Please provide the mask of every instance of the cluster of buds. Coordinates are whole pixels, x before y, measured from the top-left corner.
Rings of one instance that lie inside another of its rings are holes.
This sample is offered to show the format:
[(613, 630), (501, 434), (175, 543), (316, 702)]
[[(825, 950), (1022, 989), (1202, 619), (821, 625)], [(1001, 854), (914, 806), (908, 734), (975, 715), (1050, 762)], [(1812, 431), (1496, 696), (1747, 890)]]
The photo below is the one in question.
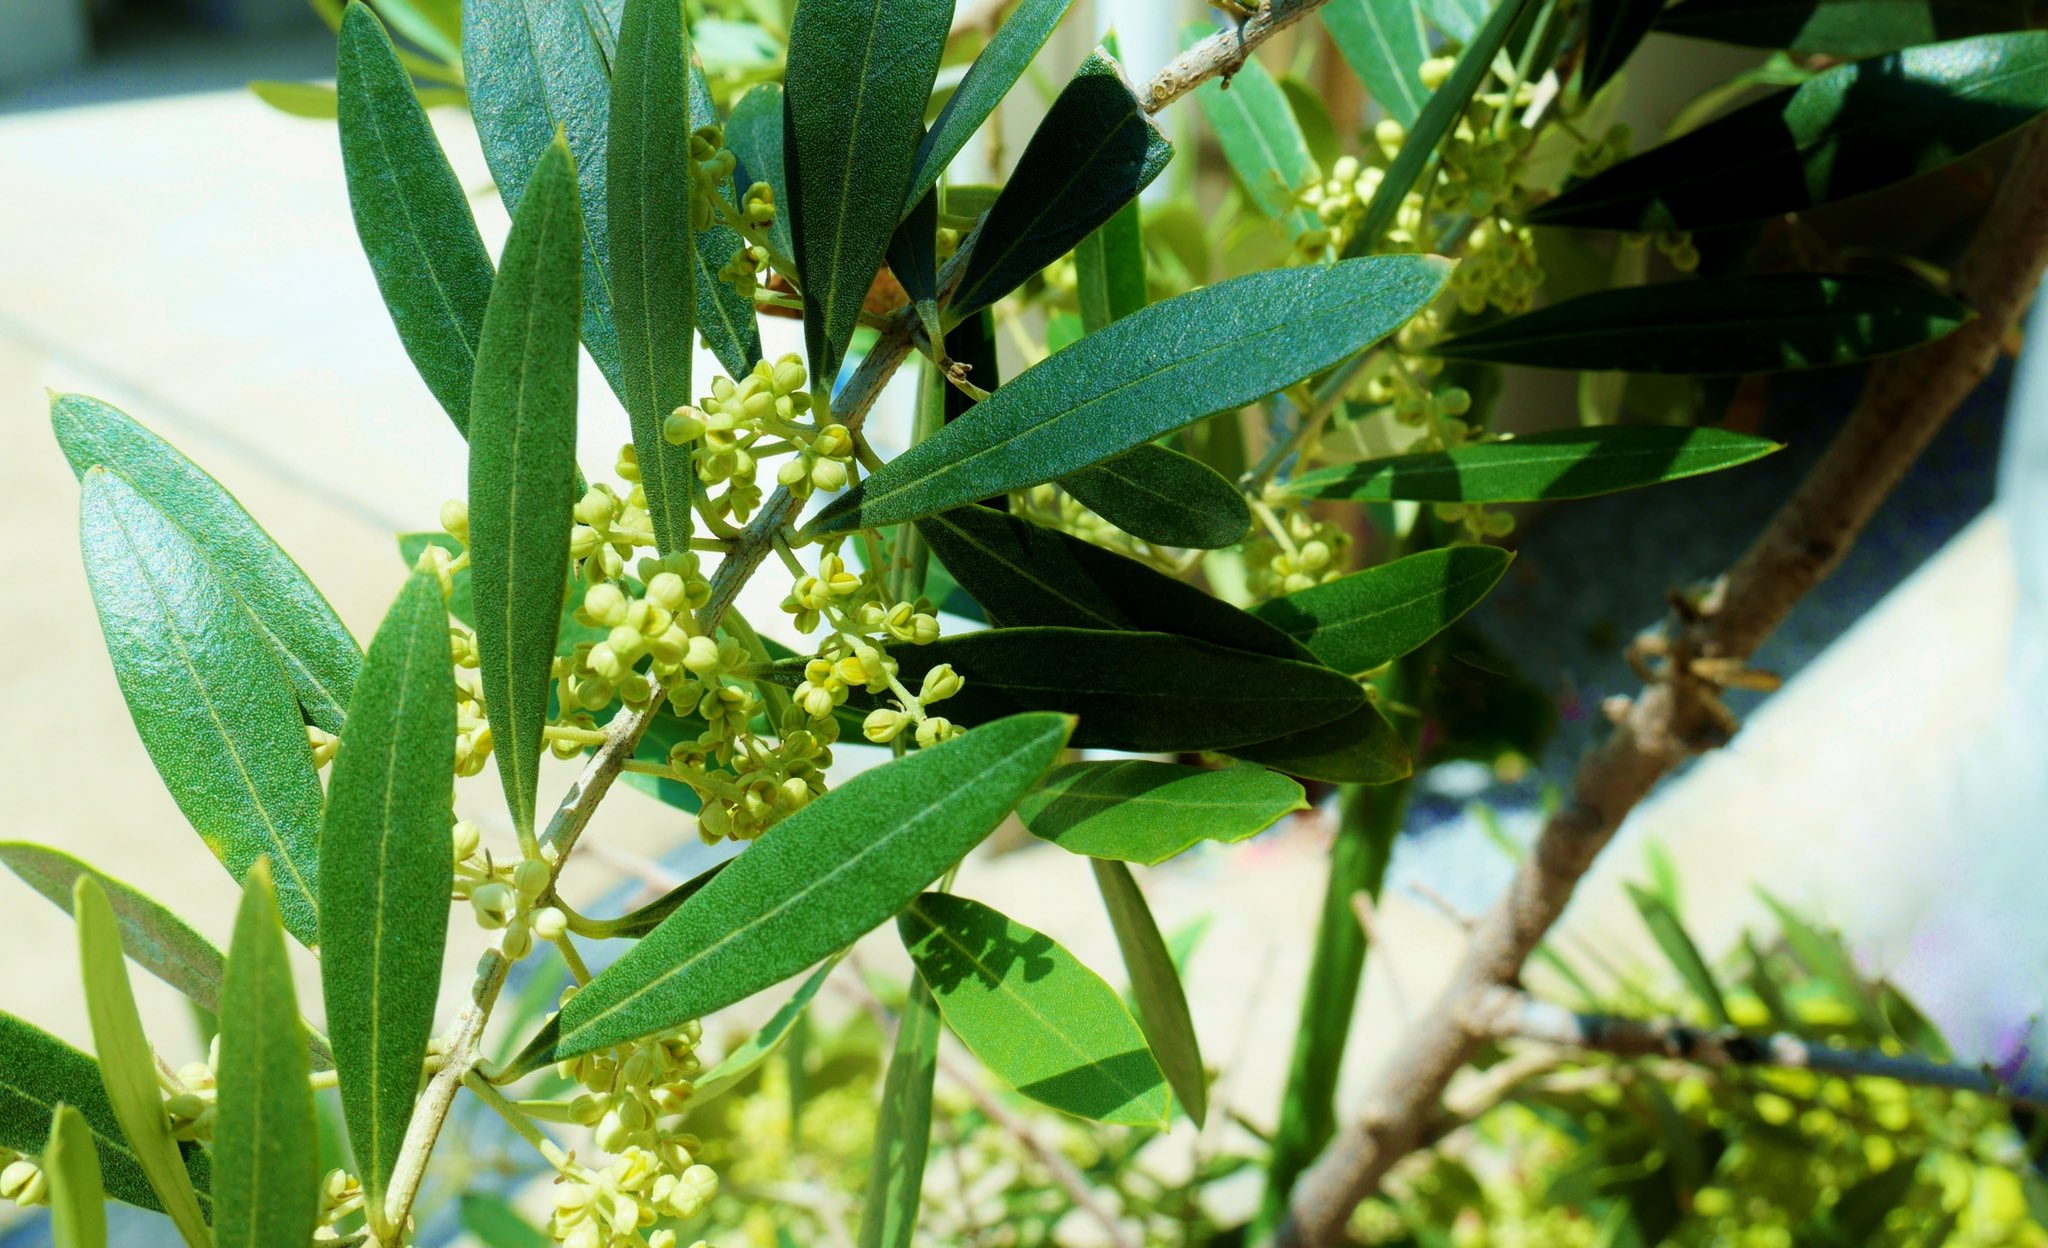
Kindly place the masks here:
[[(695, 1051), (702, 1038), (701, 1024), (692, 1019), (664, 1032), (558, 1063), (558, 1072), (584, 1089), (571, 1102), (570, 1114), (579, 1124), (593, 1129), (596, 1146), (609, 1153), (620, 1154), (630, 1147), (655, 1148), (667, 1138), (660, 1128), (660, 1120), (682, 1114), (694, 1089), (691, 1081), (703, 1068)], [(575, 990), (572, 986), (563, 996), (564, 1004)], [(677, 1136), (693, 1148), (694, 1140)]]
[[(603, 710), (616, 698), (632, 709), (646, 706), (653, 696), (653, 679), (671, 684), (682, 672), (702, 669), (706, 649), (716, 650), (715, 642), (702, 635), (692, 612), (709, 599), (709, 583), (701, 574), (695, 553), (681, 552), (639, 561), (645, 591), (639, 594), (611, 580), (589, 587), (573, 618), (580, 624), (606, 632), (602, 641), (578, 643), (569, 655), (557, 659), (553, 671), (559, 684), (557, 701), (569, 726), (595, 729), (587, 713)], [(556, 753), (569, 758), (581, 747), (574, 733), (556, 738)], [(645, 673), (638, 668), (643, 659), (649, 660)]]
[(551, 888), (553, 847), (543, 847), (542, 858), (529, 858), (501, 867), (481, 845), (480, 829), (473, 823), (462, 820), (454, 825), (455, 897), (468, 899), (480, 928), (501, 932), (498, 946), (506, 958), (515, 962), (531, 951), (537, 939), (552, 942), (567, 931), (567, 917), (555, 906), (540, 904)]
[(770, 267), (770, 252), (763, 239), (776, 220), (777, 208), (772, 187), (767, 182), (756, 182), (743, 194), (738, 210), (738, 217), (745, 241), (728, 260), (718, 275), (719, 279), (730, 284), (745, 297), (752, 299), (759, 284), (760, 275)]
[(1443, 523), (1462, 525), (1469, 539), (1476, 542), (1489, 538), (1501, 538), (1513, 533), (1516, 519), (1510, 512), (1499, 510), (1490, 510), (1477, 503), (1439, 503), (1434, 506), (1435, 517)]
[(10, 1150), (0, 1149), (0, 1189), (0, 1200), (10, 1201), (24, 1209), (46, 1203), (48, 1199), (48, 1182), (43, 1170), (36, 1160)]
[(364, 1201), (364, 1192), (358, 1179), (341, 1168), (326, 1172), (321, 1185), (319, 1222), (321, 1226), (332, 1227), (362, 1209)]
[(179, 1141), (206, 1144), (212, 1141), (215, 1119), (220, 1038), (216, 1035), (210, 1044), (207, 1060), (188, 1063), (177, 1070), (174, 1084), (166, 1080), (164, 1110), (174, 1137)]
[(653, 545), (652, 525), (641, 486), (636, 454), (629, 445), (621, 451), (618, 467), (622, 475), (635, 484), (623, 499), (609, 486), (593, 483), (575, 505), (570, 550), (576, 574), (586, 585), (594, 586), (620, 578), (639, 547)]
[[(759, 455), (786, 450), (793, 453), (777, 478), (795, 494), (806, 496), (814, 489), (840, 489), (848, 483), (853, 450), (851, 433), (836, 422), (819, 427), (802, 418), (811, 410), (805, 366), (796, 355), (786, 355), (771, 363), (764, 360), (738, 382), (720, 376), (698, 406), (678, 407), (665, 421), (664, 436), (672, 445), (695, 445), (693, 457), (700, 480), (708, 486), (725, 485), (724, 493), (707, 497), (713, 516), (745, 521), (760, 503), (763, 492), (755, 480)], [(763, 444), (772, 435), (777, 441)]]
[(1442, 150), (1443, 167), (1435, 198), (1444, 210), (1482, 218), (1514, 207), (1521, 167), (1536, 138), (1536, 132), (1512, 120), (1500, 132), (1488, 123), (1492, 114), (1482, 106), (1475, 106), (1454, 134), (1445, 141)]
[(718, 214), (718, 195), (732, 177), (737, 164), (737, 157), (726, 147), (722, 127), (714, 124), (698, 128), (690, 139), (690, 153), (694, 176), (692, 203), (692, 222), (694, 231), (702, 231), (710, 228)]
[(1690, 231), (1663, 231), (1653, 236), (1656, 248), (1677, 271), (1690, 273), (1696, 269), (1700, 261), (1700, 255), (1695, 245)]
[(1462, 310), (1471, 315), (1483, 311), (1489, 304), (1509, 314), (1527, 311), (1546, 277), (1538, 261), (1533, 233), (1529, 227), (1497, 219), (1482, 222), (1470, 232), (1465, 255), (1452, 276), (1452, 289)]
[(1628, 156), (1631, 143), (1631, 129), (1626, 123), (1616, 122), (1609, 126), (1603, 134), (1580, 145), (1572, 155), (1571, 174), (1581, 178), (1591, 177)]
[(863, 734), (871, 743), (889, 744), (907, 729), (912, 730), (917, 746), (928, 747), (956, 737), (965, 730), (945, 718), (928, 714), (927, 707), (959, 693), (965, 682), (949, 665), (941, 664), (927, 671), (914, 698), (906, 699), (899, 696), (894, 707), (880, 707), (870, 712), (863, 723)]
[(1275, 522), (1272, 530), (1262, 529), (1244, 545), (1248, 586), (1255, 599), (1268, 600), (1340, 578), (1347, 572), (1352, 538), (1342, 529), (1309, 514), (1298, 499), (1291, 498), (1274, 489), (1268, 489), (1264, 502)]
[[(671, 1228), (651, 1229), (661, 1217), (690, 1218), (700, 1213), (717, 1193), (717, 1175), (707, 1166), (689, 1161), (677, 1170), (674, 1157), (690, 1158), (689, 1150), (678, 1144), (659, 1150), (631, 1148), (599, 1172), (577, 1165), (558, 1182), (547, 1233), (566, 1248), (678, 1248), (679, 1238)], [(700, 1239), (691, 1248), (707, 1248)]]
[(831, 761), (830, 745), (837, 740), (837, 721), (829, 718), (806, 728), (787, 721), (778, 743), (772, 744), (750, 733), (741, 740), (728, 771), (710, 769), (706, 755), (687, 745), (671, 752), (670, 763), (679, 776), (696, 788), (704, 804), (699, 816), (699, 834), (709, 843), (722, 838), (753, 839), (782, 819), (802, 809), (825, 790), (826, 771)]

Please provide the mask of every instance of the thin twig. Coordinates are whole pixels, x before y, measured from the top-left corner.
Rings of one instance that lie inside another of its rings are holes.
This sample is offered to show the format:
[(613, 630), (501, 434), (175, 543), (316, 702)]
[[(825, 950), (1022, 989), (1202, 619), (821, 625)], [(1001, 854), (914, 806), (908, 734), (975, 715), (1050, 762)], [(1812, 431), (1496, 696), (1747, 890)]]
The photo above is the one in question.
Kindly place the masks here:
[(1515, 983), (1524, 963), (1557, 920), (1578, 883), (1637, 803), (1690, 756), (1724, 742), (1732, 724), (1715, 688), (1692, 673), (1696, 658), (1747, 659), (1801, 598), (1833, 570), (1884, 498), (1963, 400), (1988, 373), (2048, 264), (2048, 123), (2036, 123), (2025, 136), (1986, 217), (1957, 269), (1957, 292), (1976, 309), (1977, 317), (1940, 341), (1874, 365), (1859, 404), (1822, 459), (1738, 563), (1706, 599), (1683, 617), (1664, 676), (1629, 705), (1611, 737), (1586, 757), (1577, 774), (1571, 801), (1551, 817), (1505, 893), (1480, 921), (1446, 990), (1390, 1059), (1365, 1102), (1363, 1115), (1340, 1133), (1298, 1184), (1275, 1241), (1286, 1248), (1336, 1244), (1356, 1204), (1374, 1191), (1394, 1163), (1424, 1144), (1449, 1081), (1474, 1057), (1483, 1038), (1472, 1029), (1472, 1003)]
[(1155, 76), (1140, 98), (1146, 113), (1156, 113), (1217, 75), (1227, 78), (1240, 68), (1253, 50), (1271, 36), (1305, 18), (1323, 5), (1326, 0), (1270, 0), (1235, 30), (1218, 31), (1180, 54)]

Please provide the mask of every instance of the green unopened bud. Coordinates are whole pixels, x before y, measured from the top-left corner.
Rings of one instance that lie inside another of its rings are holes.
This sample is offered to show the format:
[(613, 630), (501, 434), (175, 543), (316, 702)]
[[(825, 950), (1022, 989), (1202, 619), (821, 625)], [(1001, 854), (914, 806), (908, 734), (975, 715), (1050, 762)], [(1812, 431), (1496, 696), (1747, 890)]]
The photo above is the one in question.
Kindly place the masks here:
[(547, 889), (552, 878), (547, 864), (535, 859), (524, 859), (513, 870), (513, 885), (522, 898), (530, 902), (540, 897)]
[(663, 432), (664, 439), (673, 445), (683, 445), (702, 438), (706, 428), (703, 413), (694, 407), (684, 406), (675, 409), (664, 421)]
[(514, 912), (515, 906), (515, 892), (505, 884), (493, 881), (479, 886), (472, 891), (470, 900), (480, 926), (492, 930), (505, 927)]
[(508, 925), (500, 939), (500, 950), (509, 961), (516, 962), (525, 957), (533, 948), (533, 934), (530, 927), (523, 922)]
[(886, 708), (878, 708), (868, 714), (863, 724), (863, 734), (871, 743), (886, 744), (898, 736), (909, 721), (908, 717), (901, 712)]
[(466, 544), (469, 536), (469, 514), (467, 504), (460, 500), (448, 500), (442, 505), (440, 516), (442, 528)]
[(845, 488), (849, 478), (848, 470), (844, 462), (834, 459), (820, 459), (813, 466), (810, 473), (810, 479), (813, 486), (819, 490), (834, 491)]
[(554, 906), (546, 906), (534, 912), (531, 922), (532, 930), (539, 939), (550, 941), (558, 940), (567, 933), (567, 922), (565, 913)]
[(718, 643), (709, 636), (697, 636), (690, 639), (682, 661), (685, 668), (700, 678), (709, 677), (717, 673), (720, 667), (720, 656)]

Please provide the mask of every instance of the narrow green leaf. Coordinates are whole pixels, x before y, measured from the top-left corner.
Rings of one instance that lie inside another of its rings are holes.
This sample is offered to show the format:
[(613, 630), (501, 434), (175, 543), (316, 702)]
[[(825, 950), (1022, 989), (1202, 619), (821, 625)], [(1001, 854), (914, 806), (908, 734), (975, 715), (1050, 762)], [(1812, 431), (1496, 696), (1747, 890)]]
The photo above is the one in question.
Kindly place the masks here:
[[(105, 1189), (113, 1198), (155, 1211), (162, 1208), (115, 1115), (95, 1059), (16, 1017), (0, 1011), (0, 1147), (32, 1154), (44, 1146), (53, 1117), (60, 1105), (71, 1106), (84, 1117), (93, 1137)], [(187, 1173), (202, 1202), (209, 1202), (210, 1163), (206, 1151), (193, 1147), (184, 1154)]]
[(358, 234), (399, 337), (424, 382), (459, 430), (466, 432), (477, 343), (493, 280), (491, 262), (464, 191), (444, 153), (387, 32), (367, 4), (350, 3), (340, 30), (337, 76), (340, 140), (351, 205)]
[(1075, 854), (1152, 866), (1180, 854), (1202, 839), (1230, 845), (1260, 833), (1290, 812), (1309, 808), (1299, 783), (1262, 767), (1243, 765), (1214, 769), (1131, 759), (1070, 763), (1057, 768), (1018, 803), (1017, 814), (1031, 833)]
[(1073, 0), (1023, 0), (1008, 15), (965, 74), (916, 150), (914, 169), (904, 207), (906, 215), (922, 196), (938, 183), (945, 170), (1019, 80), (1072, 5)]
[(756, 182), (769, 184), (779, 211), (769, 232), (779, 252), (792, 256), (794, 247), (787, 210), (788, 188), (785, 163), (784, 92), (779, 81), (754, 85), (736, 101), (724, 126), (727, 147), (736, 154), (735, 186), (743, 192)]
[[(1214, 77), (1195, 91), (1201, 112), (1216, 134), (1225, 158), (1253, 205), (1268, 218), (1282, 223), (1293, 236), (1319, 226), (1315, 213), (1300, 203), (1296, 193), (1317, 178), (1318, 170), (1303, 133), (1278, 83), (1256, 57), (1249, 57), (1229, 79)], [(1182, 29), (1181, 44), (1184, 50), (1216, 32), (1207, 23), (1192, 23)]]
[(1080, 502), (1128, 534), (1155, 545), (1185, 548), (1214, 549), (1235, 544), (1250, 530), (1251, 514), (1243, 493), (1214, 469), (1198, 460), (1155, 443), (1146, 443), (1101, 463), (1061, 478), (1059, 484)]
[(1333, 669), (1360, 676), (1417, 648), (1476, 605), (1504, 574), (1513, 556), (1495, 547), (1458, 546), (1419, 553), (1258, 605), (1252, 614), (1288, 633)]
[(114, 471), (182, 530), (185, 538), (202, 553), (214, 576), (237, 596), (282, 665), (307, 719), (329, 733), (339, 732), (361, 658), (360, 649), (331, 606), (296, 563), (214, 478), (122, 411), (85, 395), (65, 394), (52, 397), (51, 419), (56, 438), (75, 475), (82, 479), (96, 465)]
[[(696, 231), (697, 264), (694, 274), (697, 328), (729, 377), (740, 378), (763, 356), (754, 301), (718, 275), (746, 243), (739, 233), (716, 219), (708, 229)], [(774, 234), (784, 254), (790, 254), (786, 188), (780, 179), (781, 93), (777, 85), (773, 99), (777, 160), (775, 176), (765, 178), (748, 167), (749, 177), (771, 181), (779, 208)], [(690, 123), (693, 130), (718, 122), (717, 111), (702, 69), (693, 62), (690, 68)]]
[(463, 70), (483, 151), (505, 206), (515, 219), (555, 135), (564, 133), (580, 184), (581, 338), (614, 391), (624, 395), (619, 336), (614, 322), (608, 215), (606, 147), (610, 128), (610, 63), (598, 30), (581, 4), (562, 0), (500, 0), (463, 5)]
[(256, 859), (269, 853), (283, 873), (282, 897), (289, 929), (303, 944), (315, 942), (318, 827), (322, 796), (298, 702), (272, 648), (228, 583), (190, 537), (115, 472), (101, 468), (86, 472), (81, 490), (81, 533), (86, 569), (110, 655), (137, 730), (167, 787), (201, 839), (239, 882)]
[(793, 996), (762, 1026), (712, 1068), (693, 1081), (692, 1106), (700, 1105), (730, 1090), (744, 1080), (777, 1051), (804, 1017), (809, 1005), (840, 960), (836, 956), (830, 958), (808, 977)]
[[(1378, 246), (1395, 221), (1401, 204), (1445, 139), (1451, 135), (1517, 23), (1535, 0), (1500, 0), (1484, 24), (1468, 37), (1456, 35), (1465, 45), (1448, 77), (1429, 97), (1370, 200), (1364, 222), (1344, 247), (1345, 257), (1367, 256)], [(1434, 240), (1413, 240), (1426, 246)]]
[(1661, 896), (1630, 883), (1627, 888), (1630, 898), (1650, 933), (1673, 967), (1704, 1008), (1714, 1025), (1724, 1027), (1732, 1025), (1723, 994), (1714, 974), (1675, 912)]
[(1086, 60), (1051, 105), (983, 222), (963, 245), (970, 250), (964, 272), (947, 308), (947, 324), (956, 324), (998, 300), (1068, 252), (1132, 201), (1164, 168), (1173, 150), (1135, 95), (1115, 61), (1099, 50)]
[(48, 1142), (40, 1160), (48, 1182), (51, 1234), (54, 1248), (107, 1248), (107, 1233), (105, 1207), (106, 1195), (92, 1131), (82, 1114), (70, 1105), (59, 1105), (53, 1118)]
[(269, 80), (255, 80), (248, 84), (250, 91), (270, 107), (289, 115), (314, 120), (332, 120), (337, 117), (339, 106), (336, 89), (319, 84)]
[(190, 1248), (210, 1248), (208, 1217), (165, 1114), (153, 1052), (147, 1040), (129, 986), (117, 920), (104, 894), (89, 876), (76, 881), (74, 901), (85, 1000), (108, 1104), (149, 1186)]
[(1133, 200), (1078, 244), (1074, 252), (1078, 304), (1085, 331), (1092, 333), (1125, 316), (1144, 308), (1149, 300), (1146, 263), (1139, 204)]
[(1292, 74), (1279, 79), (1279, 85), (1319, 169), (1331, 169), (1344, 153), (1346, 141), (1340, 134), (1324, 100), (1319, 91)]
[(912, 207), (895, 229), (886, 252), (888, 266), (910, 300), (928, 337), (938, 343), (942, 330), (938, 307), (936, 236), (938, 225), (938, 193), (933, 189)]
[[(236, 920), (224, 990), (221, 1017), (217, 1123), (214, 1150), (221, 1167), (214, 1232), (214, 1248), (271, 1248), (308, 1243), (319, 1220), (322, 1182), (315, 1105), (310, 1085), (305, 1032), (299, 1018), (291, 972), (266, 862), (251, 871)], [(331, 976), (335, 968), (331, 949), (324, 965)]]
[(991, 508), (965, 506), (917, 521), (919, 532), (954, 579), (998, 624), (1172, 632), (1236, 649), (1277, 658), (1310, 659), (1310, 653), (1269, 624), (1182, 581), (1086, 541)]
[(904, 209), (925, 111), (949, 30), (953, 5), (942, 0), (886, 5), (877, 0), (804, 0), (791, 21), (785, 78), (786, 162), (795, 257), (805, 290), (805, 336), (811, 375), (817, 386), (829, 388), (851, 339), (863, 301), (881, 265), (887, 244)]
[(910, 1248), (921, 1205), (922, 1180), (931, 1134), (932, 1101), (940, 1036), (940, 1017), (931, 993), (920, 978), (912, 977), (883, 1084), (880, 1118), (875, 1132), (873, 1159), (862, 1208), (859, 1248)]
[(523, 1070), (618, 1043), (721, 1009), (837, 952), (892, 915), (989, 833), (1065, 746), (1072, 723), (1059, 715), (1030, 715), (982, 725), (953, 740), (853, 777), (775, 826), (685, 905), (568, 1002), (560, 1016), (515, 1065)]
[(1878, 56), (1937, 41), (2024, 28), (2026, 7), (1997, 0), (1687, 0), (1664, 11), (1655, 24), (1658, 31), (1753, 47), (1782, 48), (1803, 56), (1820, 55), (1850, 60)]
[(1142, 309), (1079, 341), (1017, 377), (967, 414), (890, 462), (824, 510), (811, 526), (821, 533), (899, 523), (1075, 472), (1209, 415), (1261, 398), (1344, 359), (1391, 333), (1434, 299), (1448, 274), (1446, 261), (1424, 256), (1388, 256), (1318, 267), (1268, 270), (1229, 280)]
[(1318, 12), (1341, 56), (1364, 84), (1368, 94), (1388, 115), (1406, 127), (1414, 126), (1430, 93), (1421, 81), (1420, 66), (1429, 56), (1421, 15), (1414, 0), (1329, 0)]
[(455, 689), (445, 607), (435, 580), (417, 573), (406, 584), (373, 640), (333, 765), (321, 842), (323, 990), (333, 1035), (342, 1106), (360, 1178), (372, 1207), (381, 1207), (411, 1113), (434, 1020), (453, 882), (451, 837), (455, 724)]
[(1579, 91), (1582, 98), (1590, 99), (1618, 73), (1651, 29), (1662, 6), (1662, 0), (1589, 0), (1586, 53), (1582, 63)]
[(1128, 867), (1121, 862), (1096, 859), (1091, 865), (1129, 975), (1137, 1016), (1149, 1046), (1173, 1092), (1198, 1127), (1205, 1122), (1207, 1106), (1207, 1077), (1179, 974), (1147, 904)]
[(1873, 1037), (1888, 1033), (1887, 1023), (1861, 972), (1839, 938), (1811, 923), (1771, 894), (1759, 888), (1757, 892), (1778, 921), (1785, 944), (1792, 956), (1843, 1005), (1851, 1008)]
[(1528, 213), (1530, 223), (1630, 230), (1702, 229), (1758, 221), (1871, 191), (1944, 166), (2019, 127), (2048, 108), (2048, 31), (1988, 35), (1919, 47), (1835, 68), (1734, 111), (1588, 179)]
[(1915, 283), (1870, 277), (1787, 274), (1697, 280), (1603, 290), (1512, 317), (1434, 345), (1430, 353), (1450, 358), (1548, 368), (1704, 375), (1768, 373), (1845, 364), (1909, 349), (1950, 333), (1971, 317), (1968, 307)]
[(691, 365), (694, 348), (696, 251), (691, 204), (695, 179), (688, 100), (689, 49), (680, 6), (673, 0), (626, 0), (614, 80), (607, 154), (607, 197), (624, 397), (656, 545), (661, 553), (687, 551), (693, 527), (692, 498), (695, 477), (691, 447), (672, 445), (662, 434), (667, 415), (691, 400)]
[(482, 1192), (465, 1192), (459, 1200), (459, 1221), (464, 1229), (490, 1248), (555, 1248), (558, 1242), (532, 1225), (504, 1197)]
[(1413, 760), (1407, 743), (1375, 706), (1369, 702), (1330, 722), (1296, 730), (1282, 736), (1225, 751), (1228, 755), (1291, 775), (1331, 783), (1384, 784), (1407, 778), (1413, 771)]
[(1139, 1028), (1113, 989), (1052, 939), (977, 902), (947, 894), (927, 893), (913, 901), (898, 919), (899, 930), (923, 983), (929, 988), (947, 1025), (994, 1074), (1031, 1099), (1075, 1116), (1112, 1123), (1165, 1129), (1171, 1101), (1165, 1079)]
[(1299, 496), (1356, 501), (1406, 500), (1495, 503), (1581, 498), (1647, 486), (1737, 466), (1781, 449), (1778, 444), (1748, 435), (1704, 427), (1631, 426), (1552, 431), (1497, 442), (1468, 445), (1445, 452), (1418, 453), (1315, 470), (1291, 481), (1286, 492)]
[(570, 151), (558, 137), (542, 157), (512, 226), (485, 320), (471, 421), (469, 485), (473, 598), (485, 704), (489, 709), (496, 763), (522, 844), (533, 839), (538, 773), (573, 519), (577, 382), (578, 235), (577, 188)]
[[(945, 713), (958, 722), (976, 724), (1027, 711), (1059, 711), (1078, 716), (1074, 746), (1154, 753), (1230, 749), (1333, 720), (1364, 704), (1364, 694), (1353, 680), (1322, 666), (1243, 652), (1187, 637), (1157, 632), (1112, 632), (1056, 627), (1005, 628), (946, 637), (927, 645), (892, 648), (900, 681), (915, 689), (930, 668), (949, 663), (966, 683), (944, 706)], [(776, 678), (792, 685), (801, 679), (801, 659), (777, 665)]]

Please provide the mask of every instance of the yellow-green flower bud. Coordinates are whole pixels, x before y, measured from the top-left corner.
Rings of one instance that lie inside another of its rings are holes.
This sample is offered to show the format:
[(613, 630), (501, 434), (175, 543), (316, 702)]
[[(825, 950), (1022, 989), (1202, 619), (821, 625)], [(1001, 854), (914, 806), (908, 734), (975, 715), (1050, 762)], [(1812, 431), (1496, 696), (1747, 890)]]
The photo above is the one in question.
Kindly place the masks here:
[(715, 675), (720, 669), (719, 645), (709, 636), (696, 636), (689, 640), (682, 662), (684, 667), (694, 675), (704, 679)]
[(516, 962), (525, 957), (533, 949), (533, 935), (530, 927), (524, 921), (507, 925), (500, 939), (500, 950), (509, 961)]
[(532, 916), (531, 924), (533, 932), (540, 939), (553, 942), (567, 933), (567, 922), (565, 913), (552, 905), (538, 909)]
[(684, 445), (702, 438), (706, 430), (704, 415), (699, 409), (687, 405), (676, 408), (666, 419), (663, 428), (664, 439), (672, 445)]
[(448, 500), (441, 506), (440, 521), (444, 530), (466, 544), (469, 537), (469, 514), (467, 504), (461, 500)]
[(472, 891), (470, 900), (480, 926), (492, 930), (505, 927), (515, 911), (516, 895), (512, 889), (503, 883), (493, 881), (479, 886)]
[(47, 1181), (39, 1165), (26, 1158), (19, 1158), (0, 1171), (0, 1199), (8, 1199), (23, 1207), (41, 1204), (47, 1197)]
[(919, 703), (927, 705), (952, 697), (964, 687), (964, 681), (949, 664), (942, 664), (926, 672), (921, 684), (919, 694)]
[(887, 708), (877, 708), (869, 713), (863, 724), (863, 735), (872, 743), (885, 744), (895, 739), (909, 722), (909, 717), (899, 711)]
[(540, 897), (548, 888), (551, 878), (548, 865), (537, 859), (524, 859), (513, 870), (513, 886), (522, 898), (530, 902)]

